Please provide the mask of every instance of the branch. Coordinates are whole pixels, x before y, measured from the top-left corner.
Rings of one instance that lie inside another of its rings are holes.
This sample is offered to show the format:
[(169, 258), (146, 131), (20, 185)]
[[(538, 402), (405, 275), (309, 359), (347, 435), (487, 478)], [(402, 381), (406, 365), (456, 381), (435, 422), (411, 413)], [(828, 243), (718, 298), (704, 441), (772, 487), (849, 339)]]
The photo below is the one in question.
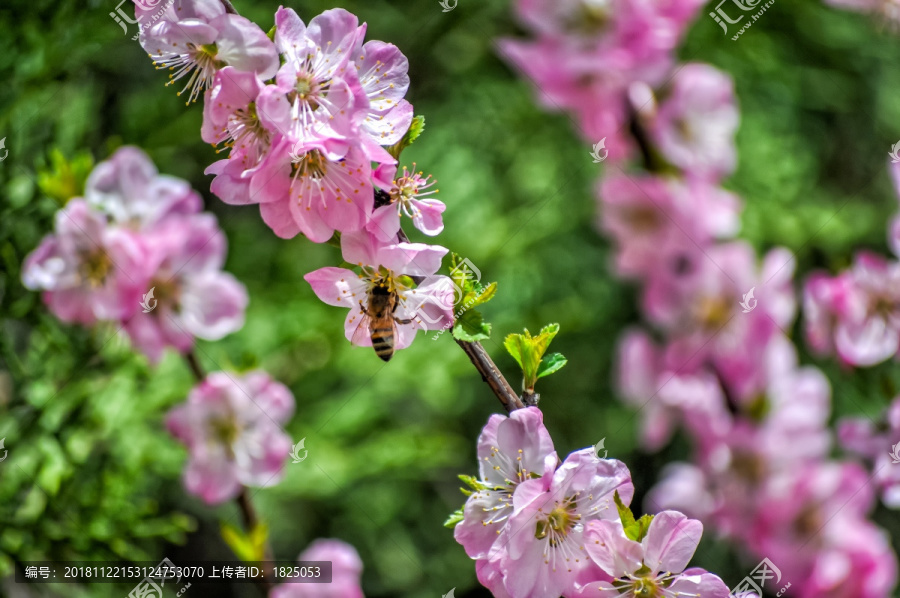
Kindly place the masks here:
[[(246, 529), (251, 532), (256, 529), (259, 524), (259, 520), (254, 507), (252, 503), (246, 487), (243, 487), (240, 494), (236, 499), (241, 512), (244, 523)], [(274, 586), (274, 566), (272, 563), (274, 559), (271, 546), (267, 539), (264, 546), (264, 565), (263, 563), (264, 577), (259, 583), (267, 594)]]
[(508, 412), (526, 407), (525, 405), (495, 364), (481, 343), (464, 341), (456, 339), (457, 343), (466, 353), (477, 370)]
[[(457, 344), (464, 350), (477, 370), (481, 374), (483, 381), (487, 383), (508, 413), (526, 406), (495, 364), (481, 343), (464, 341), (456, 339)], [(402, 243), (411, 242), (402, 227), (398, 231), (398, 241)], [(412, 277), (417, 284), (422, 282), (425, 277)]]
[(202, 382), (205, 378), (205, 375), (193, 350), (190, 350), (185, 356), (186, 361), (194, 376), (198, 382)]

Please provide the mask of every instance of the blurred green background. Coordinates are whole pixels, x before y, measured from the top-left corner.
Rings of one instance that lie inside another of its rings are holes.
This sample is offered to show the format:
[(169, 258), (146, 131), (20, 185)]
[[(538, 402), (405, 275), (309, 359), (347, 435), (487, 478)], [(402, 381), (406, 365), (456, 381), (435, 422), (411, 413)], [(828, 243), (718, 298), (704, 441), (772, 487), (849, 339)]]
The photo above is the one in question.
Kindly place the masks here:
[[(475, 581), (474, 566), (441, 523), (463, 500), (456, 474), (475, 473), (474, 440), (498, 403), (448, 334), (435, 341), (423, 335), (385, 366), (371, 350), (351, 347), (342, 334), (343, 311), (320, 303), (302, 278), (305, 272), (341, 261), (336, 248), (278, 239), (261, 222), (256, 207), (229, 207), (210, 195), (204, 168), (217, 156), (199, 137), (202, 105), (186, 107), (140, 48), (110, 17), (116, 1), (4, 0), (0, 8), (0, 135), (10, 152), (0, 167), (0, 431), (10, 455), (0, 466), (0, 575), (9, 573), (15, 561), (47, 559), (184, 559), (233, 558), (219, 534), (220, 521), (239, 521), (232, 504), (211, 510), (184, 492), (179, 477), (186, 453), (161, 428), (163, 413), (183, 399), (192, 385), (190, 371), (174, 354), (153, 370), (106, 326), (91, 331), (60, 325), (20, 283), (20, 263), (52, 226), (58, 195), (78, 182), (52, 157), (57, 150), (70, 161), (102, 160), (123, 143), (144, 147), (162, 172), (186, 178), (202, 193), (230, 239), (227, 268), (247, 285), (251, 300), (244, 329), (217, 343), (200, 343), (198, 354), (205, 369), (262, 367), (294, 391), (298, 409), (287, 430), (295, 441), (305, 437), (309, 458), (288, 466), (284, 483), (253, 495), (280, 559), (291, 560), (316, 537), (337, 537), (356, 545), (365, 563), (364, 589), (370, 597), (434, 598), (455, 587), (457, 596), (486, 596)], [(500, 292), (482, 311), (493, 324), (493, 339), (484, 343), (515, 386), (519, 383), (514, 363), (500, 347), (505, 334), (558, 321), (562, 329), (552, 348), (570, 358), (568, 367), (538, 384), (546, 422), (561, 455), (604, 439), (610, 455), (629, 464), (640, 496), (652, 485), (664, 463), (690, 455), (683, 437), (657, 456), (636, 450), (637, 416), (617, 402), (610, 379), (616, 337), (637, 318), (635, 289), (610, 277), (610, 247), (595, 231), (594, 181), (602, 172), (564, 114), (549, 115), (534, 105), (532, 89), (496, 56), (495, 37), (520, 34), (506, 1), (461, 0), (454, 11), (443, 14), (437, 0), (310, 2), (288, 3), (306, 20), (328, 8), (342, 5), (370, 24), (367, 38), (393, 42), (409, 57), (412, 83), (407, 97), (427, 119), (426, 132), (402, 158), (436, 177), (447, 207), (445, 232), (435, 241), (467, 257)], [(681, 52), (682, 59), (709, 62), (734, 76), (742, 114), (738, 172), (725, 185), (745, 198), (743, 236), (761, 250), (783, 244), (798, 253), (799, 270), (845, 267), (858, 247), (886, 253), (885, 228), (898, 203), (886, 171), (887, 152), (900, 135), (900, 41), (881, 24), (859, 15), (836, 11), (814, 0), (779, 1), (735, 43), (702, 11)], [(857, 374), (821, 362), (833, 385), (836, 414), (879, 413), (900, 379), (892, 362)], [(708, 533), (693, 563), (719, 573), (730, 587), (752, 567)], [(238, 10), (268, 30), (279, 3), (236, 0)], [(69, 596), (123, 595), (123, 587), (98, 585), (58, 590)], [(896, 514), (879, 510), (876, 520), (899, 538)], [(216, 588), (219, 596), (256, 595), (253, 587)], [(7, 582), (0, 594), (22, 590)]]

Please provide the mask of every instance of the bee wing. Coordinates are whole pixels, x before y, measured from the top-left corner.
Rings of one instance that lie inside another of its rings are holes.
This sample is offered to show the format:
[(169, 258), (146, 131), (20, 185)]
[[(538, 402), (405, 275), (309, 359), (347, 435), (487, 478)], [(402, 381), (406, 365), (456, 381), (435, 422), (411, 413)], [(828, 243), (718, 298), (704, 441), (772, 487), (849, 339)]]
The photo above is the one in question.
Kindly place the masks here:
[(358, 323), (350, 339), (351, 343), (358, 346), (371, 346), (371, 333), (370, 329), (371, 319), (369, 315), (363, 311), (359, 311), (354, 315), (349, 316), (358, 320)]

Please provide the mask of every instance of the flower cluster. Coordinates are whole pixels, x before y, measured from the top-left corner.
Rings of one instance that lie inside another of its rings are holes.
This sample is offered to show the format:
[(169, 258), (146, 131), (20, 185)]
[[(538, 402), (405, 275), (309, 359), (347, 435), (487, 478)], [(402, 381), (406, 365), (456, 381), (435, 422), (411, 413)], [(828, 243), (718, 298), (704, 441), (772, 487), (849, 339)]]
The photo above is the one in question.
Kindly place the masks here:
[(201, 212), (202, 198), (183, 180), (159, 174), (149, 158), (137, 148), (123, 147), (108, 160), (97, 165), (87, 180), (84, 198), (72, 198), (56, 215), (55, 229), (25, 260), (22, 277), (26, 288), (43, 291), (44, 301), (56, 316), (66, 322), (90, 325), (98, 321), (116, 321), (135, 347), (156, 363), (167, 346), (186, 354), (194, 345), (195, 337), (214, 341), (242, 328), (248, 297), (243, 285), (222, 269), (227, 245), (213, 215)]
[(455, 538), (475, 561), (478, 578), (496, 597), (527, 598), (583, 597), (600, 595), (637, 597), (690, 595), (714, 598), (725, 598), (729, 592), (721, 579), (699, 568), (685, 569), (702, 536), (702, 523), (670, 510), (635, 521), (627, 507), (635, 493), (627, 466), (616, 460), (599, 458), (591, 448), (575, 451), (560, 464), (539, 410), (534, 406), (512, 412), (511, 416), (492, 415), (478, 439), (479, 479), (462, 477), (473, 487), (454, 530)]
[(186, 489), (210, 504), (217, 504), (236, 497), (244, 486), (266, 487), (280, 482), (285, 459), (290, 454), (292, 442), (280, 427), (290, 419), (295, 407), (293, 394), (283, 385), (274, 381), (264, 372), (254, 371), (239, 377), (222, 372), (212, 373), (191, 391), (185, 403), (174, 408), (167, 417), (166, 424), (171, 434), (187, 446), (190, 457), (183, 476)]
[[(623, 0), (596, 1), (586, 0), (519, 0), (513, 4), (516, 15), (525, 28), (534, 33), (534, 40), (501, 40), (499, 48), (502, 54), (525, 74), (536, 86), (542, 103), (550, 109), (570, 111), (574, 115), (583, 136), (592, 143), (605, 139), (610, 160), (623, 160), (636, 149), (626, 135), (631, 111), (645, 109), (647, 87), (663, 83), (671, 70), (675, 50), (681, 35), (704, 3), (699, 0), (653, 0), (638, 2)], [(703, 103), (715, 103), (716, 97), (707, 97)], [(683, 102), (690, 96), (678, 94)]]
[[(385, 328), (383, 359), (411, 342), (417, 329), (440, 329), (452, 322), (452, 295), (435, 295), (435, 288), (446, 288), (450, 279), (434, 276), (447, 249), (408, 242), (400, 229), (404, 215), (423, 233), (432, 237), (442, 231), (444, 204), (432, 197), (434, 181), (421, 173), (397, 168), (397, 158), (413, 121), (413, 107), (404, 97), (409, 86), (408, 61), (396, 46), (375, 40), (364, 41), (366, 26), (344, 9), (328, 10), (305, 23), (291, 8), (277, 10), (272, 38), (248, 20), (225, 12), (219, 0), (175, 0), (172, 9), (157, 23), (141, 33), (141, 43), (159, 65), (177, 69), (172, 80), (187, 76), (191, 99), (204, 95), (202, 138), (228, 154), (205, 170), (215, 176), (210, 190), (229, 204), (259, 204), (261, 217), (277, 236), (288, 238), (301, 234), (319, 244), (340, 235), (344, 257), (360, 269), (356, 272), (327, 268), (306, 277), (322, 300), (350, 308), (347, 337), (356, 345), (371, 346), (378, 330)], [(347, 286), (348, 276), (358, 280)], [(415, 277), (429, 277), (425, 284)]]
[[(609, 158), (598, 191), (600, 214), (597, 227), (614, 240), (614, 271), (640, 285), (641, 312), (653, 331), (634, 329), (625, 333), (619, 347), (618, 384), (624, 398), (643, 412), (642, 441), (647, 450), (659, 450), (680, 427), (694, 444), (693, 463), (671, 464), (646, 504), (678, 510), (705, 521), (744, 550), (777, 563), (795, 596), (872, 597), (887, 595), (897, 580), (896, 561), (883, 532), (866, 519), (872, 500), (862, 468), (829, 459), (830, 390), (826, 379), (816, 368), (800, 367), (788, 334), (796, 314), (792, 256), (786, 249), (773, 248), (760, 261), (751, 245), (733, 238), (739, 230), (740, 199), (719, 185), (736, 167), (734, 136), (739, 120), (731, 78), (711, 66), (691, 63), (674, 67), (670, 53), (700, 2), (597, 3), (583, 0), (555, 3), (519, 0), (516, 8), (538, 39), (502, 43), (514, 63), (536, 83), (546, 104), (573, 112), (584, 136), (594, 145), (595, 160)], [(843, 345), (856, 339), (857, 358), (884, 347), (883, 360), (897, 351), (900, 318), (890, 310), (897, 308), (894, 265), (867, 255), (853, 273), (830, 284), (811, 280), (806, 307), (812, 304), (815, 338)], [(655, 6), (654, 21), (636, 21), (633, 6)], [(622, 35), (635, 22), (645, 23), (643, 35)], [(658, 59), (639, 63), (628, 59), (643, 52)], [(625, 162), (640, 157), (643, 168)]]

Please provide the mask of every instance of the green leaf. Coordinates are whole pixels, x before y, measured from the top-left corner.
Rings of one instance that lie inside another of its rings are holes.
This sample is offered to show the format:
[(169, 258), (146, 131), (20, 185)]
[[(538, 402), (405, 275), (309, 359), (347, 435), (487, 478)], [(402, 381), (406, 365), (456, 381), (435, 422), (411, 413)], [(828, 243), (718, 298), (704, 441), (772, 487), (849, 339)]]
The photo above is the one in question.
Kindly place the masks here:
[(407, 132), (404, 136), (403, 140), (406, 141), (406, 146), (410, 145), (417, 140), (417, 138), (421, 135), (425, 128), (425, 117), (422, 115), (416, 115), (414, 118)]
[(94, 161), (92, 155), (86, 152), (77, 153), (71, 160), (67, 160), (60, 150), (54, 148), (50, 153), (50, 166), (39, 169), (37, 178), (39, 187), (41, 191), (63, 205), (71, 198), (83, 195), (84, 188), (86, 180), (92, 169)]
[(559, 324), (551, 324), (543, 328), (538, 335), (532, 336), (526, 328), (523, 334), (509, 334), (504, 341), (504, 346), (510, 354), (518, 363), (523, 372), (523, 390), (533, 392), (536, 381), (540, 377), (548, 375), (558, 370), (565, 365), (566, 360), (561, 354), (555, 353), (547, 356), (544, 362), (544, 355), (551, 342), (559, 330)]
[(621, 522), (626, 529), (630, 526), (632, 526), (636, 524), (632, 511), (622, 501), (617, 490), (614, 493), (614, 499)]
[(489, 488), (486, 486), (473, 476), (466, 475), (461, 473), (458, 477), (462, 481), (474, 490), (479, 491)]
[(473, 307), (486, 303), (492, 299), (496, 295), (497, 287), (497, 282), (493, 282), (485, 286), (477, 285), (481, 288), (474, 298)]
[(425, 126), (425, 117), (417, 114), (414, 118), (408, 130), (401, 140), (395, 144), (386, 149), (395, 159), (399, 159), (400, 154), (404, 149), (412, 144), (423, 133)]
[(462, 313), (455, 322), (452, 331), (453, 337), (458, 340), (469, 342), (476, 342), (489, 339), (491, 331), (491, 325), (485, 322), (481, 313), (475, 310), (470, 309)]
[(654, 516), (649, 514), (645, 514), (638, 519), (635, 525), (632, 529), (636, 527), (635, 540), (639, 542), (642, 541), (649, 531), (649, 528)]
[(567, 363), (567, 359), (560, 353), (553, 353), (544, 357), (538, 367), (537, 378), (540, 378), (551, 374), (559, 370)]
[(222, 538), (240, 560), (247, 562), (262, 561), (265, 556), (265, 547), (268, 536), (268, 526), (262, 523), (256, 525), (256, 527), (247, 534), (235, 527), (227, 523), (223, 523), (221, 529)]
[(463, 508), (461, 507), (448, 516), (447, 520), (443, 523), (444, 527), (451, 528), (455, 528), (456, 525), (464, 519)]
[(650, 524), (653, 519), (653, 515), (646, 514), (642, 516), (636, 521), (630, 508), (623, 504), (617, 490), (614, 494), (614, 499), (624, 530), (625, 535), (630, 539), (639, 542), (643, 540), (649, 529)]

